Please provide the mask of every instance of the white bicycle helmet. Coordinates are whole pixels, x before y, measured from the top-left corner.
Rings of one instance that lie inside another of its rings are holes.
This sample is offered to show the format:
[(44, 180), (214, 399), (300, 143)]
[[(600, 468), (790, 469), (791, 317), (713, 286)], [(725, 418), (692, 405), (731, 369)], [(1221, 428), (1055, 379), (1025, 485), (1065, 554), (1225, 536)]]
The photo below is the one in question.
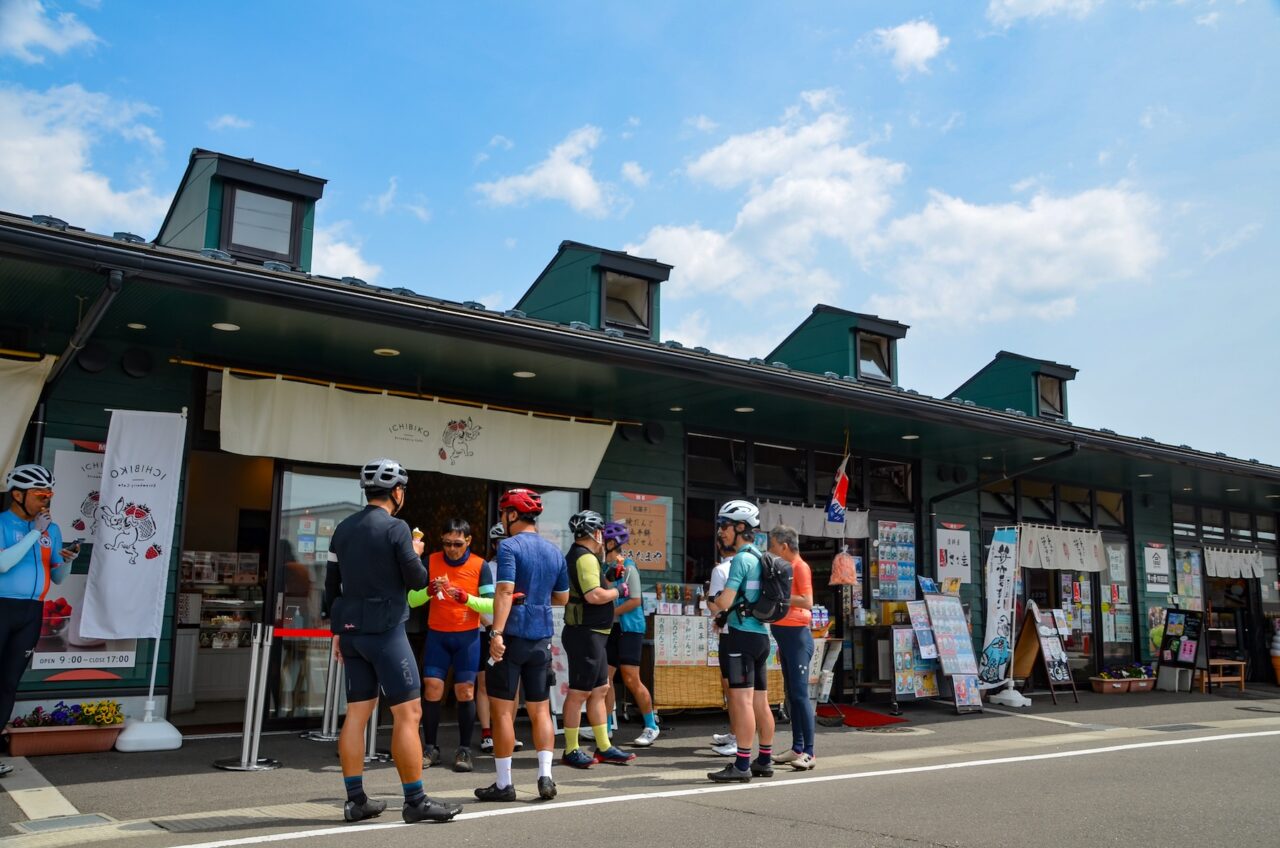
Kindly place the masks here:
[(387, 458), (379, 458), (366, 463), (360, 474), (360, 484), (362, 489), (392, 490), (397, 486), (406, 486), (408, 481), (408, 474), (405, 468), (397, 461)]
[(746, 523), (751, 529), (760, 527), (759, 509), (756, 505), (744, 500), (732, 500), (725, 503), (720, 509), (717, 516), (718, 522)]
[(503, 539), (507, 537), (507, 531), (501, 522), (495, 524), (489, 529), (488, 536), (491, 541)]
[(5, 480), (5, 491), (14, 489), (25, 490), (44, 488), (52, 489), (54, 485), (54, 479), (51, 473), (42, 465), (34, 464), (26, 464), (17, 466), (7, 473)]

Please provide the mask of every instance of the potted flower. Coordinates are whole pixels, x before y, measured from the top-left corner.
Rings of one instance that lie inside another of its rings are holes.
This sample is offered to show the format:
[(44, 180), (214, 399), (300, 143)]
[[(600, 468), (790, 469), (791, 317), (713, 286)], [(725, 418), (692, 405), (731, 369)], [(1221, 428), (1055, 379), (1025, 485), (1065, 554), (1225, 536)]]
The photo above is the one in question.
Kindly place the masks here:
[(14, 718), (6, 729), (10, 740), (10, 753), (14, 756), (32, 756), (56, 754), (105, 752), (111, 749), (123, 727), (124, 718), (119, 702), (112, 700), (100, 700), (69, 705), (60, 701), (50, 711), (38, 706), (28, 714)]
[(1147, 692), (1153, 690), (1156, 681), (1151, 666), (1140, 663), (1133, 663), (1126, 667), (1130, 692)]
[(1089, 678), (1094, 692), (1102, 694), (1121, 694), (1129, 691), (1130, 681), (1123, 673), (1115, 669), (1105, 669), (1097, 675)]

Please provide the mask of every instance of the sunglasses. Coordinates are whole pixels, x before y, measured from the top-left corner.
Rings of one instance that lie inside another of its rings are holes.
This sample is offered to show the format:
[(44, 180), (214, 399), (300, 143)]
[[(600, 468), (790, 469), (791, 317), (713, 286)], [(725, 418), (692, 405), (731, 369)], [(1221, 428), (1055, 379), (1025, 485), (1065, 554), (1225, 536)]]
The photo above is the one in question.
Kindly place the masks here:
[(29, 494), (41, 497), (51, 497), (53, 493), (53, 490), (48, 488), (34, 488), (26, 490)]
[(444, 541), (442, 543), (442, 547), (447, 548), (461, 548), (466, 547), (467, 543), (466, 542)]

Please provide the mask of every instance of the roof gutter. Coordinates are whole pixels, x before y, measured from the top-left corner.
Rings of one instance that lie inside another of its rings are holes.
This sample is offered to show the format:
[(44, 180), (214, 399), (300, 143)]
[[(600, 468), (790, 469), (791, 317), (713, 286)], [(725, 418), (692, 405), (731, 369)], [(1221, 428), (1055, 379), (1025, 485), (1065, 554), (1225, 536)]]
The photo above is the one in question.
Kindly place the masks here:
[(1018, 418), (1004, 413), (799, 372), (729, 360), (684, 349), (657, 348), (652, 344), (575, 330), (558, 325), (479, 312), (438, 302), (419, 302), (382, 291), (364, 291), (338, 283), (284, 277), (262, 270), (227, 265), (204, 257), (175, 256), (149, 246), (135, 247), (101, 237), (71, 234), (0, 222), (0, 252), (47, 263), (78, 264), (85, 268), (118, 267), (143, 279), (179, 288), (202, 291), (213, 288), (241, 299), (277, 305), (284, 301), (306, 310), (340, 317), (394, 322), (408, 329), (437, 331), (506, 346), (518, 343), (531, 350), (564, 356), (571, 344), (575, 353), (602, 363), (669, 375), (676, 374), (702, 383), (710, 379), (744, 390), (767, 390), (829, 404), (850, 404), (863, 410), (909, 419), (966, 427), (995, 434), (1062, 443), (1072, 442), (1088, 448), (1280, 483), (1280, 470), (1236, 460), (1214, 458), (1156, 444), (1146, 444), (1051, 423)]

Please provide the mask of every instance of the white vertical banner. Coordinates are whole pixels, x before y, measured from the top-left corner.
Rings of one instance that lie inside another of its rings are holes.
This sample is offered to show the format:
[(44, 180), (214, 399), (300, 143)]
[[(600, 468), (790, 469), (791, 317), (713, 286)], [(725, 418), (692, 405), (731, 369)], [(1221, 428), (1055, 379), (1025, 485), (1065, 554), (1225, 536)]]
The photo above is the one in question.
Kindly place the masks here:
[(57, 484), (57, 495), (51, 505), (51, 513), (54, 521), (62, 531), (64, 542), (69, 543), (77, 539), (93, 540), (96, 528), (104, 454), (82, 451), (60, 450), (55, 453), (53, 473)]
[(983, 649), (978, 659), (978, 674), (979, 688), (984, 690), (995, 688), (1011, 680), (1011, 668), (1016, 624), (1014, 620), (1018, 538), (1017, 527), (996, 528), (985, 562), (986, 617)]
[(18, 361), (0, 358), (0, 393), (4, 398), (4, 403), (0, 405), (0, 465), (6, 470), (12, 468), (18, 455), (24, 436), (43, 387), (57, 357), (46, 355), (37, 361)]
[(160, 637), (186, 430), (185, 414), (113, 410), (102, 471), (97, 518), (80, 631), (87, 637), (108, 639)]

